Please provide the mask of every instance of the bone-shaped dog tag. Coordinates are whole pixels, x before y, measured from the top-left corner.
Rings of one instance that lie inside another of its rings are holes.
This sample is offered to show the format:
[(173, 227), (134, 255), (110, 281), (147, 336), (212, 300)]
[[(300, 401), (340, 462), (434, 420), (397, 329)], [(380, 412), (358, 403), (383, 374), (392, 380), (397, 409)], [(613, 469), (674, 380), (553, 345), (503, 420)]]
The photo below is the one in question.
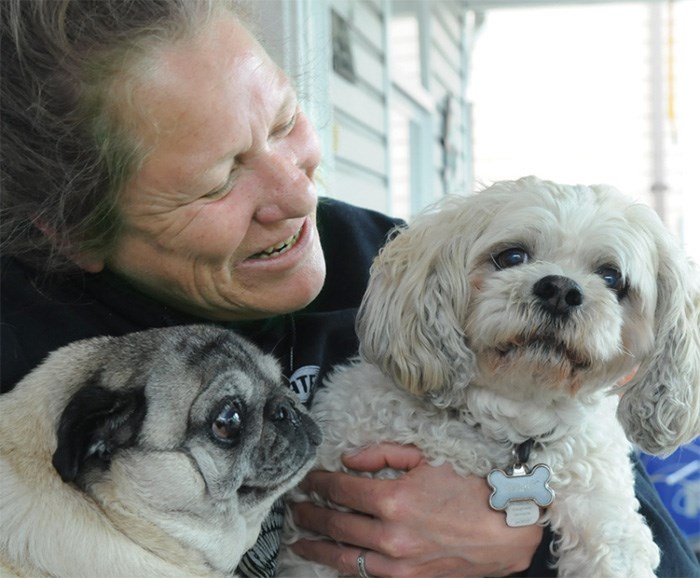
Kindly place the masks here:
[(554, 493), (548, 485), (551, 474), (549, 467), (543, 464), (538, 464), (529, 472), (524, 465), (519, 464), (513, 468), (513, 472), (509, 474), (499, 469), (491, 470), (486, 478), (493, 491), (488, 502), (493, 509), (506, 511), (506, 521), (509, 526), (519, 526), (535, 524), (539, 516), (539, 507), (545, 507), (551, 504), (554, 498)]

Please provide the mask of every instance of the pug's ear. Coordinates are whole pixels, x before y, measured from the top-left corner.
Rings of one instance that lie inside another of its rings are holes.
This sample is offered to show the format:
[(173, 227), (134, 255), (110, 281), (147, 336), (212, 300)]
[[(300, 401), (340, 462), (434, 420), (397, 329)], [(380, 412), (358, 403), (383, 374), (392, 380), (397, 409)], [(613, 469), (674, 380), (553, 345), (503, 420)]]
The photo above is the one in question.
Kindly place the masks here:
[(57, 448), (53, 456), (52, 463), (64, 482), (73, 482), (77, 477), (84, 462), (92, 457), (109, 463), (113, 452), (117, 449), (133, 444), (141, 428), (146, 412), (145, 394), (143, 388), (125, 391), (112, 391), (98, 385), (87, 385), (78, 391), (69, 402), (62, 414), (57, 432)]

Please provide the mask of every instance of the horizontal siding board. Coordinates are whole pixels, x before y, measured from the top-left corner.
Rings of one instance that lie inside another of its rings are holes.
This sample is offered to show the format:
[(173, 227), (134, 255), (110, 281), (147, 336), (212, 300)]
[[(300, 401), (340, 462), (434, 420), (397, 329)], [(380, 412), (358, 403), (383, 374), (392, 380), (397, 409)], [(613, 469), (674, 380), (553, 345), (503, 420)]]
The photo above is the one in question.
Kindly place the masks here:
[(331, 78), (331, 92), (334, 105), (346, 115), (356, 119), (360, 123), (370, 127), (385, 127), (386, 114), (385, 105), (380, 95), (372, 94), (334, 74)]
[(432, 28), (431, 40), (434, 46), (434, 49), (454, 64), (457, 69), (459, 66), (461, 54), (459, 41), (452, 38), (444, 32), (444, 30), (434, 25)]
[(334, 177), (334, 189), (333, 193), (335, 197), (347, 200), (357, 205), (385, 213), (390, 212), (386, 181), (358, 171), (353, 167), (340, 162), (336, 166)]
[(387, 127), (384, 125), (373, 125), (367, 124), (361, 116), (352, 115), (348, 115), (340, 109), (336, 108), (334, 111), (334, 118), (338, 124), (350, 126), (356, 131), (366, 133), (370, 139), (386, 141), (387, 137)]
[(460, 44), (461, 31), (462, 27), (462, 18), (457, 8), (453, 2), (440, 2), (431, 2), (432, 10), (433, 26), (434, 34), (444, 34), (448, 36), (454, 44)]
[(333, 0), (330, 4), (330, 8), (344, 19), (350, 28), (351, 38), (354, 45), (360, 43), (372, 48), (378, 54), (382, 54), (383, 50), (383, 21), (381, 13), (372, 8), (372, 4), (355, 0)]
[(459, 95), (462, 90), (462, 80), (458, 71), (454, 69), (454, 64), (441, 58), (433, 58), (433, 67), (432, 74), (434, 82), (438, 82), (440, 86), (433, 88), (438, 90), (451, 92), (452, 94)]
[(374, 12), (379, 17), (381, 17), (383, 9), (382, 4), (383, 6), (383, 0), (361, 0), (362, 4), (366, 5), (367, 10)]
[(377, 49), (382, 50), (383, 42), (383, 20), (381, 15), (372, 10), (370, 6), (363, 2), (356, 2), (353, 17), (353, 26), (362, 37)]
[(375, 92), (380, 94), (384, 92), (384, 73), (385, 65), (380, 55), (374, 52), (370, 52), (363, 46), (357, 45), (353, 54), (356, 74), (361, 83), (369, 85)]
[(330, 4), (330, 8), (337, 13), (347, 20), (349, 19), (352, 13), (352, 9), (354, 4), (355, 4), (355, 0), (331, 0)]
[(335, 127), (334, 146), (336, 158), (340, 160), (349, 162), (381, 175), (385, 175), (387, 170), (385, 154), (385, 141), (382, 135), (373, 134), (365, 130), (360, 130), (357, 125), (343, 123), (337, 118)]

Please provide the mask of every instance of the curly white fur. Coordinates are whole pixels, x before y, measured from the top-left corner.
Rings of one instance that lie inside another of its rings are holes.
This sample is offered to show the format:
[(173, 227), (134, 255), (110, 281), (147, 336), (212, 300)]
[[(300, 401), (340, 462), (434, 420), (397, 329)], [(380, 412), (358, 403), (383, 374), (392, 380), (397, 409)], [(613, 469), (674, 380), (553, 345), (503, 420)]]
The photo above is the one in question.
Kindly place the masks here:
[[(555, 551), (560, 576), (651, 577), (659, 561), (659, 552), (637, 507), (628, 438), (651, 453), (665, 454), (700, 434), (700, 289), (697, 274), (653, 211), (604, 186), (565, 186), (530, 177), (496, 184), (477, 195), (449, 198), (419, 217), (390, 241), (376, 260), (358, 322), (361, 358), (334, 373), (317, 395), (313, 412), (324, 428), (324, 440), (316, 467), (334, 471), (342, 469), (340, 455), (382, 440), (418, 445), (434, 464), (448, 461), (459, 473), (485, 476), (491, 468), (508, 468), (514, 445), (532, 438), (535, 443), (530, 462), (550, 465), (556, 498), (541, 519), (556, 533)], [(575, 288), (575, 298), (561, 310), (553, 311), (536, 284), (553, 279)], [(334, 575), (330, 569), (306, 563), (285, 548), (280, 562), (283, 576)], [(636, 377), (621, 389), (615, 384), (637, 368)], [(285, 542), (293, 542), (300, 534), (290, 525)], [(502, 256), (513, 248), (518, 258), (512, 262)]]

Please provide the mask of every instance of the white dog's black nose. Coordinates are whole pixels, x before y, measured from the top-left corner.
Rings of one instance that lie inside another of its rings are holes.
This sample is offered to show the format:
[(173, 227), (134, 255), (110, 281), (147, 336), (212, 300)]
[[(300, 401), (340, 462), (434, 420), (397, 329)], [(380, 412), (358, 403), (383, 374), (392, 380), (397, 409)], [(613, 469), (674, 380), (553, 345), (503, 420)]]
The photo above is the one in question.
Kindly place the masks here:
[(553, 314), (560, 315), (566, 314), (583, 303), (583, 292), (579, 284), (567, 277), (554, 275), (549, 275), (536, 282), (533, 288), (533, 292), (547, 311)]

